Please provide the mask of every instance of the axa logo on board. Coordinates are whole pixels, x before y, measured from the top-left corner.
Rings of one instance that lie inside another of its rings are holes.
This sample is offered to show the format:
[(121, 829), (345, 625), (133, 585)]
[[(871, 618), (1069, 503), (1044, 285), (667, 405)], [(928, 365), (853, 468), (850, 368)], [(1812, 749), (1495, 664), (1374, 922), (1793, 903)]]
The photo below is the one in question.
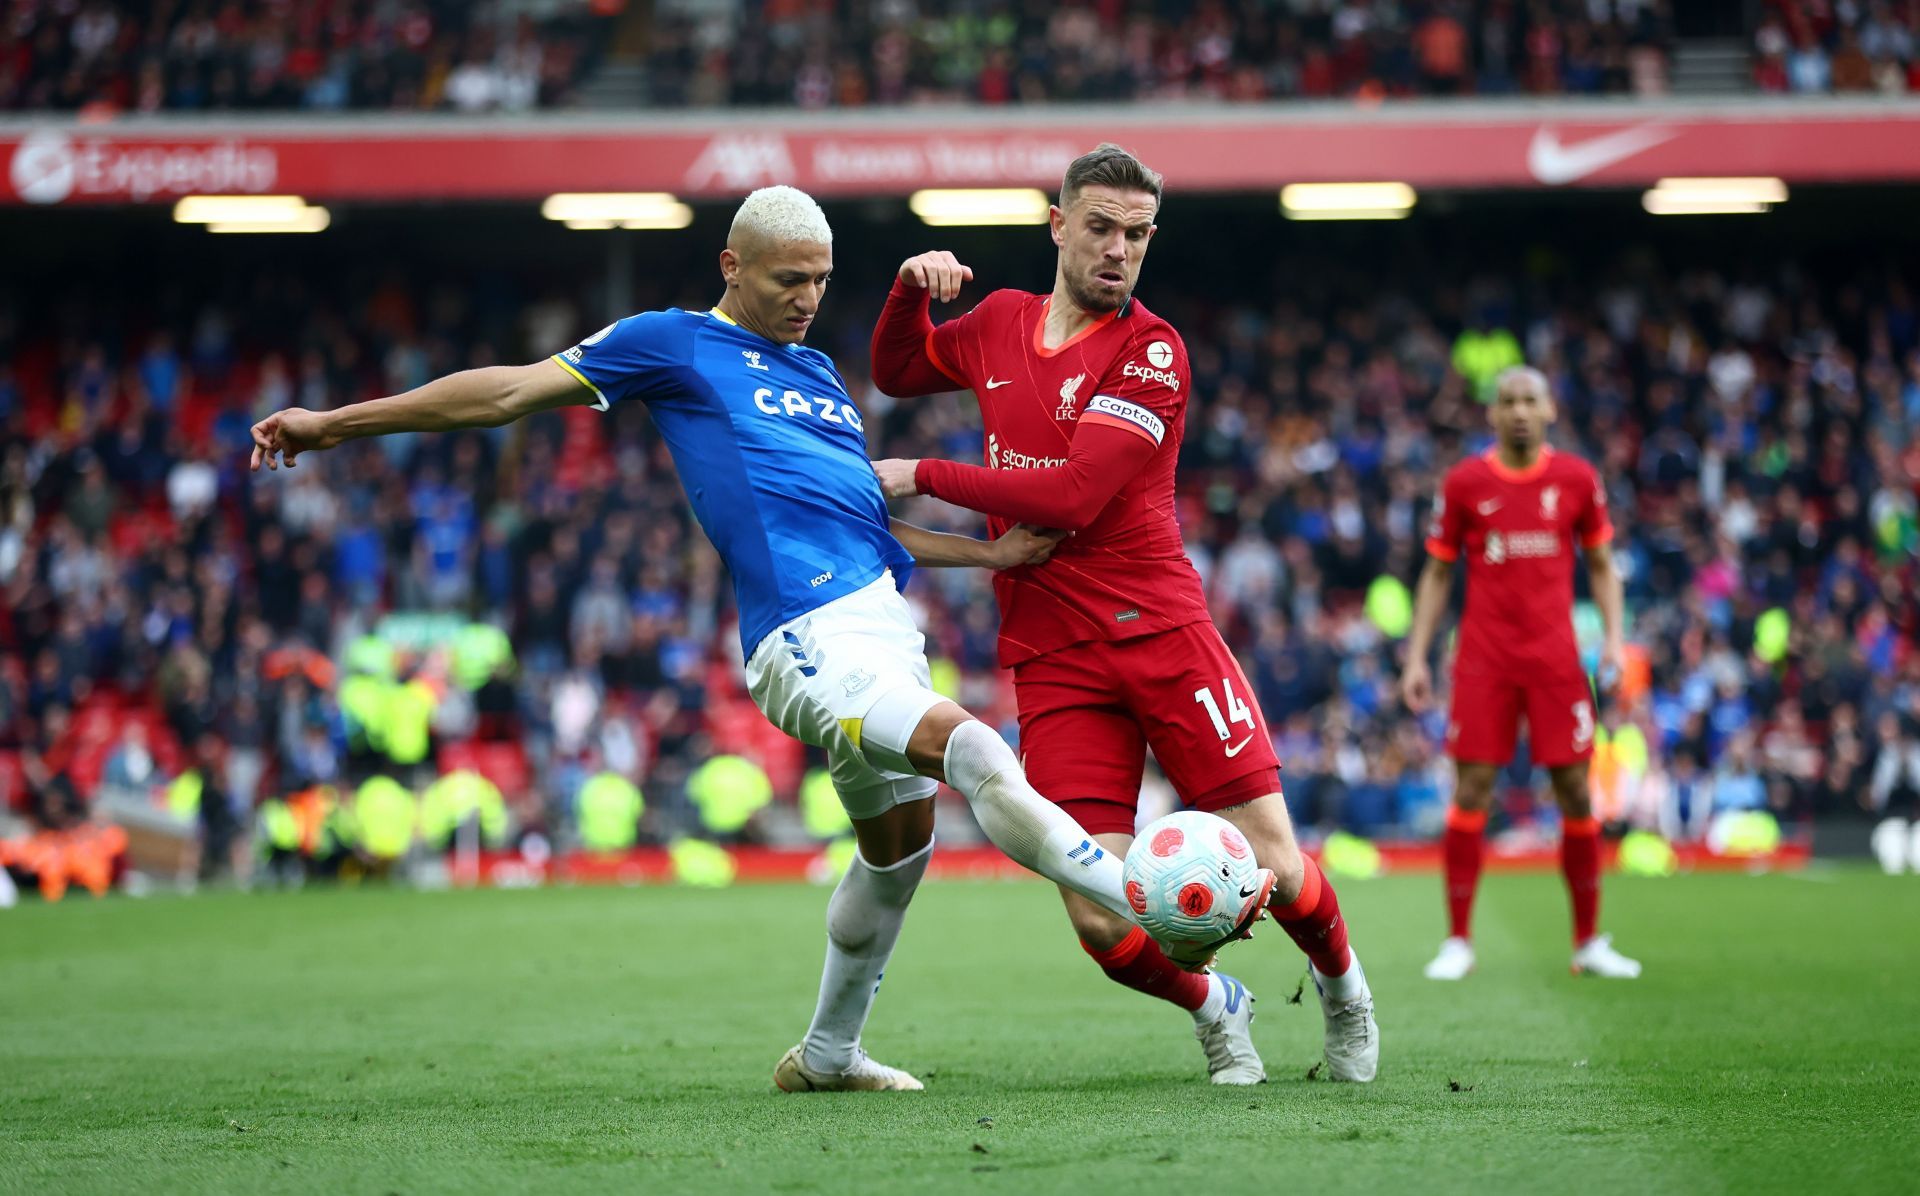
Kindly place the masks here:
[(1018, 136), (942, 137), (859, 136), (817, 137), (789, 141), (782, 133), (717, 133), (707, 143), (684, 175), (684, 186), (696, 190), (718, 186), (732, 191), (803, 178), (796, 166), (806, 166), (805, 185), (847, 185), (1007, 182), (1057, 177), (1079, 152), (1075, 142)]
[(137, 202), (189, 194), (264, 193), (276, 186), (279, 164), (274, 149), (231, 140), (185, 145), (123, 143), (44, 130), (29, 134), (15, 148), (8, 171), (12, 189), (23, 202), (53, 205), (71, 199), (121, 199)]

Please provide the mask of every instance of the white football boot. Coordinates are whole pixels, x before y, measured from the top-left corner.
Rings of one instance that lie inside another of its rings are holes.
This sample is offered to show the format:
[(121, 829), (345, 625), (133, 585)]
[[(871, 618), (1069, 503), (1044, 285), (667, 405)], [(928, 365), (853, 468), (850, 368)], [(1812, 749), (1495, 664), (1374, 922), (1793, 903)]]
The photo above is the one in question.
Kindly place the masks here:
[(1576, 949), (1572, 956), (1571, 967), (1572, 974), (1622, 979), (1633, 979), (1641, 976), (1642, 966), (1639, 961), (1626, 957), (1612, 948), (1610, 934), (1599, 934), (1590, 938)]
[[(1348, 972), (1337, 978), (1328, 979), (1310, 964), (1310, 973), (1320, 1000), (1325, 1020), (1324, 1046), (1327, 1078), (1345, 1082), (1372, 1082), (1377, 1072), (1379, 1049), (1379, 1033), (1373, 1013), (1373, 1000), (1356, 952)], [(1338, 988), (1342, 996), (1329, 996), (1329, 984)]]
[(791, 1093), (815, 1091), (922, 1091), (923, 1084), (907, 1072), (881, 1064), (871, 1059), (863, 1048), (855, 1047), (852, 1065), (846, 1072), (837, 1074), (816, 1071), (805, 1063), (804, 1047), (796, 1045), (783, 1056), (774, 1073), (774, 1082), (781, 1091)]
[(1425, 977), (1432, 980), (1457, 981), (1465, 978), (1475, 969), (1475, 955), (1469, 940), (1459, 937), (1449, 937), (1443, 941), (1437, 955), (1424, 969)]
[(1209, 1081), (1217, 1085), (1252, 1085), (1266, 1082), (1264, 1066), (1250, 1035), (1254, 998), (1241, 982), (1230, 976), (1216, 973), (1215, 978), (1224, 986), (1225, 1002), (1222, 1014), (1214, 1021), (1195, 1025), (1195, 1034), (1207, 1057)]

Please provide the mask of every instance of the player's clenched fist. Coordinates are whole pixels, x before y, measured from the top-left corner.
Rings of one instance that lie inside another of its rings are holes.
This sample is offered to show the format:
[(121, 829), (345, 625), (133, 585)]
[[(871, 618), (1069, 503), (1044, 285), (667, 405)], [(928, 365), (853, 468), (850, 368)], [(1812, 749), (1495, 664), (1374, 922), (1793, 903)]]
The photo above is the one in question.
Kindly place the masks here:
[(972, 269), (964, 265), (949, 251), (938, 250), (927, 252), (908, 259), (900, 266), (899, 279), (911, 285), (929, 290), (933, 298), (947, 303), (956, 298), (964, 282), (971, 281), (973, 277)]
[(873, 463), (873, 468), (880, 482), (884, 496), (888, 499), (912, 497), (919, 493), (916, 477), (916, 470), (919, 463), (917, 459), (886, 459)]
[(996, 570), (1045, 563), (1059, 544), (1065, 540), (1068, 533), (1060, 530), (1034, 528), (1027, 525), (1017, 525), (1003, 534), (994, 542), (995, 561), (993, 566)]
[(277, 412), (252, 427), (251, 433), (254, 444), (250, 466), (256, 472), (264, 462), (270, 470), (278, 467), (277, 459), (282, 459), (288, 468), (294, 467), (296, 455), (300, 452), (330, 448), (339, 441), (326, 432), (323, 414), (299, 408), (292, 408)]

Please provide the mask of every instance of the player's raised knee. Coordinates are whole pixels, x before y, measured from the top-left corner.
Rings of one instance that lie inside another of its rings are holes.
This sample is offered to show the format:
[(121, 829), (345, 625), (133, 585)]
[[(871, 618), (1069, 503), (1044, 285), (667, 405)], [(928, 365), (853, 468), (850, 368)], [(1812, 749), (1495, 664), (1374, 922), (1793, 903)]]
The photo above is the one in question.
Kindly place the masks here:
[(919, 719), (908, 740), (906, 753), (915, 770), (921, 774), (945, 778), (946, 755), (953, 735), (962, 725), (979, 721), (958, 704), (946, 699), (938, 699)]
[(1110, 951), (1126, 939), (1136, 928), (1133, 923), (1062, 886), (1061, 892), (1070, 922), (1076, 935), (1085, 946), (1096, 952)]
[(1290, 905), (1299, 899), (1305, 882), (1305, 867), (1304, 858), (1296, 842), (1289, 836), (1281, 840), (1262, 843), (1257, 841), (1253, 843), (1255, 858), (1263, 866), (1274, 872), (1276, 881), (1268, 902), (1276, 906)]

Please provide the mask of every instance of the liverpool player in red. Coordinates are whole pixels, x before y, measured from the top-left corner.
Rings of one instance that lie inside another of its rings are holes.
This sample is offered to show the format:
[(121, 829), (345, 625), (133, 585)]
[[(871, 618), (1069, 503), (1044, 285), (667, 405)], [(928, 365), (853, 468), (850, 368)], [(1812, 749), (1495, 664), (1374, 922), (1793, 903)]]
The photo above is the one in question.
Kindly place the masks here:
[(1475, 966), (1468, 925), (1483, 860), (1483, 835), (1498, 770), (1513, 758), (1519, 723), (1525, 718), (1532, 762), (1546, 767), (1562, 814), (1561, 862), (1572, 904), (1575, 973), (1618, 978), (1638, 977), (1640, 964), (1619, 954), (1597, 930), (1600, 876), (1600, 828), (1592, 813), (1587, 775), (1595, 728), (1594, 695), (1579, 661), (1571, 620), (1575, 546), (1586, 556), (1592, 594), (1604, 621), (1601, 678), (1617, 678), (1622, 656), (1622, 590), (1610, 554), (1611, 529), (1603, 486), (1589, 464), (1545, 444), (1556, 410), (1544, 375), (1526, 366), (1503, 371), (1489, 415), (1498, 445), (1448, 471), (1433, 511), (1401, 686), (1404, 701), (1418, 713), (1434, 698), (1427, 654), (1449, 594), (1456, 561), (1468, 562), (1469, 580), (1456, 657), (1448, 742), (1458, 771), (1442, 847), (1451, 932), (1425, 973), (1431, 979), (1462, 980)]
[[(1050, 221), (1058, 261), (1052, 293), (996, 290), (970, 312), (935, 327), (928, 316), (930, 297), (951, 301), (972, 272), (943, 250), (904, 262), (873, 338), (873, 375), (879, 389), (901, 398), (971, 388), (982, 410), (987, 467), (934, 460), (878, 462), (875, 468), (889, 497), (927, 494), (985, 513), (995, 529), (1022, 523), (1072, 531), (1047, 564), (998, 573), (993, 584), (1002, 611), (999, 662), (1014, 671), (1027, 779), (1118, 855), (1130, 845), (1146, 750), (1150, 749), (1187, 806), (1220, 814), (1240, 828), (1277, 880), (1265, 898), (1272, 915), (1308, 955), (1326, 1019), (1326, 1073), (1338, 1080), (1369, 1081), (1377, 1071), (1378, 1037), (1368, 989), (1330, 883), (1293, 840), (1270, 736), (1240, 668), (1210, 621), (1201, 585), (1174, 520), (1174, 475), (1192, 378), (1180, 335), (1132, 296), (1161, 200), (1161, 178), (1119, 147), (1106, 145), (1070, 165)], [(1086, 949), (1113, 980), (1190, 1010), (1215, 1083), (1257, 1084), (1265, 1073), (1248, 1031), (1252, 998), (1232, 977), (1179, 967), (1137, 927), (1063, 889), (1069, 916)]]

